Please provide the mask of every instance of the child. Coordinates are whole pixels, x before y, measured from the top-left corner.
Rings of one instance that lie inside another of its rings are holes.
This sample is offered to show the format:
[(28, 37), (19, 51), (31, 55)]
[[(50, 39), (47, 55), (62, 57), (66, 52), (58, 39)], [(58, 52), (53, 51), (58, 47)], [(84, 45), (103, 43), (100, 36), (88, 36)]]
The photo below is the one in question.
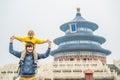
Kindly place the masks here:
[[(41, 40), (34, 37), (34, 35), (35, 35), (33, 30), (29, 30), (28, 32), (28, 36), (24, 37), (21, 37), (13, 36), (13, 38), (22, 42), (25, 42), (25, 47), (27, 42), (32, 42), (34, 45), (34, 49), (36, 48), (36, 44), (42, 44), (50, 41), (48, 40)], [(22, 64), (24, 60), (26, 54), (26, 50), (23, 50), (21, 55), (20, 62)], [(35, 50), (33, 51), (34, 61), (37, 66), (37, 61), (38, 57), (36, 51)]]

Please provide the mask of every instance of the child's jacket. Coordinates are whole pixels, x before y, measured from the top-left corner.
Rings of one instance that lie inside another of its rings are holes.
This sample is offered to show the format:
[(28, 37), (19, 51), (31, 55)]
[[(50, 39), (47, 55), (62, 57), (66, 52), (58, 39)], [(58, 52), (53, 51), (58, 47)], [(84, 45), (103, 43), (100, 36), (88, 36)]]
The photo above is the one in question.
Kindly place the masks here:
[(22, 37), (24, 38), (20, 37), (16, 37), (15, 35), (15, 39), (16, 39), (22, 42), (25, 42), (25, 46), (27, 42), (32, 42), (34, 44), (34, 48), (36, 48), (36, 44), (42, 44), (46, 42), (46, 40), (41, 40), (34, 37), (31, 39), (27, 36), (28, 37)]

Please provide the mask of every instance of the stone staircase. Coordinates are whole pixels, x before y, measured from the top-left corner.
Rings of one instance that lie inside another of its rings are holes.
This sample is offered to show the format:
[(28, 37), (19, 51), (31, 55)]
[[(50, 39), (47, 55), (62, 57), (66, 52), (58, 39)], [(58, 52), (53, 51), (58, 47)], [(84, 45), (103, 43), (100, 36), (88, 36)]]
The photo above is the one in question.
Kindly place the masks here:
[(117, 75), (120, 75), (120, 69), (119, 69), (113, 64), (108, 64), (108, 68), (109, 67), (112, 73), (113, 71), (117, 72)]

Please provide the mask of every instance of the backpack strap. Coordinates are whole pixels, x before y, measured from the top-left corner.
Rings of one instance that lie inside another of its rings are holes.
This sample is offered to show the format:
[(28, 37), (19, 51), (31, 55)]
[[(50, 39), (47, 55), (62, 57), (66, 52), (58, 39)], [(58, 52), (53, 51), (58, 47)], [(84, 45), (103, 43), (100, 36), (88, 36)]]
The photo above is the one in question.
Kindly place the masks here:
[(22, 65), (24, 64), (24, 61), (22, 60), (20, 60), (19, 65), (17, 71), (18, 74), (21, 66)]
[(24, 49), (21, 53), (20, 61), (21, 60), (25, 61), (24, 60), (26, 55), (26, 50)]
[(18, 68), (17, 71), (18, 74), (21, 66), (22, 65), (24, 64), (24, 60), (26, 55), (26, 50), (24, 49), (21, 53), (21, 55)]

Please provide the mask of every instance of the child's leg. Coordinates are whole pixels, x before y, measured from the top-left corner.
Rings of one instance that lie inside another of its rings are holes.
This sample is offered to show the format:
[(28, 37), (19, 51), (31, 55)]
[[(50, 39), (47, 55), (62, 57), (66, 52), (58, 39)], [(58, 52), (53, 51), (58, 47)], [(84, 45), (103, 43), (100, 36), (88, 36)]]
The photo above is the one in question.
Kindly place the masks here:
[(35, 63), (39, 62), (38, 61), (38, 56), (36, 51), (34, 49), (33, 54)]
[(24, 61), (25, 56), (26, 54), (26, 50), (24, 49), (21, 54), (21, 56), (20, 60)]

